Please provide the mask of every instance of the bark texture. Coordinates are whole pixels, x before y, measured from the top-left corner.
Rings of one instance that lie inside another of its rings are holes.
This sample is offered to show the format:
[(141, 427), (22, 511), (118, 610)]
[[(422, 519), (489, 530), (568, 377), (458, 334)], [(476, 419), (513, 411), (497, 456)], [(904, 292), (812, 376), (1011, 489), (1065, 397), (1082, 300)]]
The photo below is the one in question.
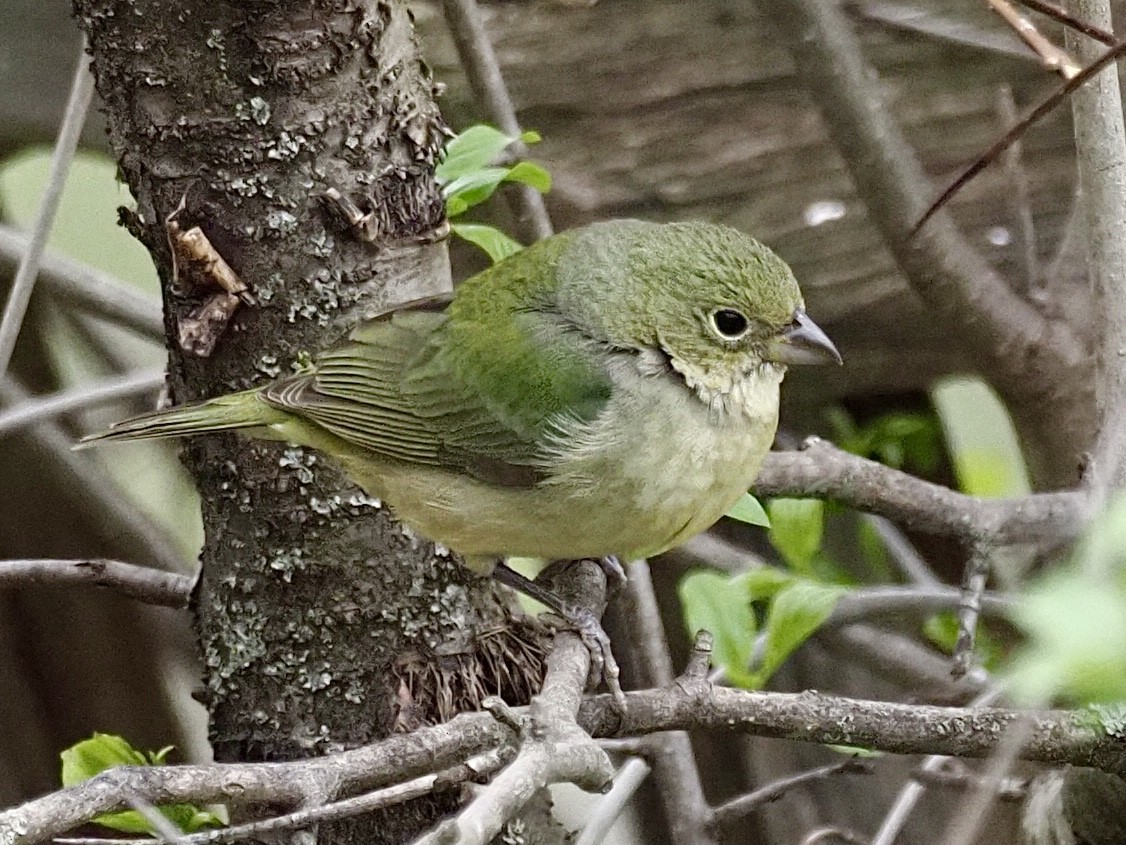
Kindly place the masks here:
[[(170, 387), (177, 403), (236, 389), (285, 373), (300, 353), (325, 347), (360, 319), (400, 302), (444, 291), (450, 283), (444, 245), (430, 242), (445, 213), (431, 172), (444, 135), (427, 68), (419, 60), (408, 10), (403, 2), (318, 3), (79, 0), (76, 10), (90, 40), (99, 91), (106, 104), (111, 144), (139, 206), (129, 225), (151, 250), (162, 274), (168, 337), (174, 339), (193, 326), (215, 345), (211, 357), (195, 357), (170, 344)], [(402, 531), (381, 504), (347, 483), (319, 454), (220, 435), (187, 444), (184, 457), (200, 488), (206, 537), (195, 607), (214, 751), (218, 760), (282, 760), (350, 746), (436, 716), (415, 702), (422, 693), (396, 665), (406, 655), (427, 665), (437, 650), (470, 650), (470, 631), (481, 610), (497, 612), (491, 593), (432, 545)], [(165, 220), (183, 202), (175, 222), (184, 230), (196, 225), (250, 288), (258, 304), (237, 306), (228, 325), (201, 319), (217, 292), (199, 289), (170, 259)], [(449, 807), (450, 797), (441, 796), (382, 819), (357, 820), (320, 832), (321, 841), (403, 842)], [(320, 197), (331, 186), (375, 214), (375, 243), (363, 242), (333, 223)]]

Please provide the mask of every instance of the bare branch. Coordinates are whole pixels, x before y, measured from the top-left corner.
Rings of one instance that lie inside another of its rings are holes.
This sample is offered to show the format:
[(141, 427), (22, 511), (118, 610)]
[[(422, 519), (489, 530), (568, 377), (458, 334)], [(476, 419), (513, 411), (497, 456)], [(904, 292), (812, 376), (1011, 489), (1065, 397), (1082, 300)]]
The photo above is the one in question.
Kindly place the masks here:
[[(722, 729), (753, 735), (819, 743), (856, 745), (892, 753), (985, 757), (993, 753), (1009, 725), (1026, 718), (1032, 729), (1020, 752), (1022, 759), (1093, 767), (1116, 773), (1126, 772), (1126, 755), (1119, 740), (1101, 728), (1084, 712), (939, 707), (858, 700), (812, 693), (764, 693), (713, 687), (703, 681), (683, 677), (669, 688), (627, 693), (628, 709), (623, 715), (609, 694), (587, 699), (579, 709), (579, 726), (593, 736), (624, 736), (700, 728)], [(313, 792), (352, 794), (438, 771), (511, 741), (511, 731), (487, 713), (462, 714), (447, 723), (325, 757), (281, 763), (116, 768), (85, 782), (0, 813), (0, 841), (8, 845), (27, 845), (63, 832), (99, 814), (127, 808), (125, 790), (157, 806), (179, 802), (268, 803), (297, 803)]]
[(264, 819), (172, 838), (168, 836), (131, 839), (104, 839), (77, 837), (71, 838), (57, 837), (53, 840), (61, 845), (183, 845), (208, 845), (246, 840), (265, 834), (307, 827), (312, 825), (335, 821), (386, 808), (470, 781), (485, 777), (498, 769), (506, 760), (505, 755), (495, 750), (478, 756), (465, 763), (434, 774), (425, 775), (394, 786)]
[[(520, 137), (521, 130), (509, 92), (483, 22), (476, 0), (442, 0), (446, 19), (457, 48), (463, 69), (478, 102), (501, 130), (512, 137)], [(530, 186), (520, 184), (514, 187), (520, 202), (520, 216), (530, 235), (536, 239), (551, 236), (553, 229), (542, 195)], [(518, 157), (528, 156), (527, 145), (520, 141), (513, 145), (513, 150)]]
[(744, 795), (739, 796), (715, 808), (713, 814), (713, 825), (720, 826), (739, 821), (764, 806), (777, 800), (795, 787), (841, 774), (867, 774), (871, 772), (870, 764), (854, 758), (849, 758), (841, 762), (823, 766), (774, 781)]
[(1112, 32), (1070, 14), (1063, 8), (1055, 4), (1041, 0), (1017, 0), (1021, 5), (1038, 12), (1068, 27), (1108, 46), (1112, 46), (1117, 43), (1117, 39)]
[[(608, 786), (614, 771), (608, 756), (575, 721), (591, 666), (590, 651), (579, 634), (563, 630), (556, 634), (554, 647), (547, 660), (547, 669), (541, 691), (527, 708), (527, 724), (523, 726), (520, 749), (514, 761), (496, 776), (458, 816), (443, 823), (418, 841), (418, 845), (442, 845), (452, 841), (464, 845), (487, 845), (538, 791), (553, 783), (570, 782), (590, 791), (602, 790)], [(606, 581), (603, 574), (596, 589), (589, 579), (569, 581), (583, 592), (577, 602), (579, 606), (602, 609), (605, 605)], [(497, 698), (492, 705), (508, 724), (516, 721)], [(594, 569), (593, 562), (580, 562), (588, 572)]]
[(829, 499), (888, 518), (909, 529), (935, 534), (955, 536), (971, 543), (984, 539), (1001, 544), (1073, 539), (1082, 529), (1087, 515), (1086, 495), (1079, 492), (1042, 493), (1014, 499), (984, 499), (962, 494), (846, 452), (814, 437), (800, 451), (770, 452), (751, 490), (760, 496), (793, 496)]
[(164, 383), (165, 375), (163, 370), (152, 370), (132, 373), (82, 385), (47, 396), (38, 396), (0, 411), (0, 439), (22, 429), (75, 412), (102, 406), (119, 400), (157, 393)]
[(887, 109), (874, 72), (865, 60), (850, 23), (838, 4), (815, 0), (787, 0), (762, 6), (787, 41), (799, 75), (819, 106), (833, 140), (847, 162), (859, 192), (911, 286), (949, 326), (956, 326), (1006, 391), (1027, 401), (1059, 401), (1056, 391), (1063, 380), (1029, 377), (1029, 362), (1036, 359), (1046, 373), (1069, 373), (1087, 360), (1086, 348), (1070, 326), (1045, 319), (1035, 308), (1008, 288), (1005, 282), (958, 231), (950, 217), (943, 215), (912, 237), (912, 222), (922, 217), (930, 184), (918, 160)]
[[(145, 337), (163, 343), (164, 333), (160, 302), (154, 297), (143, 295), (121, 280), (72, 259), (47, 251), (42, 256), (38, 284), (52, 295), (60, 303), (112, 321)], [(30, 246), (30, 238), (22, 232), (10, 226), (0, 223), (0, 266), (15, 268)]]
[[(887, 585), (881, 586), (855, 588), (841, 597), (825, 624), (828, 627), (847, 625), (881, 616), (900, 614), (926, 615), (944, 611), (961, 609), (965, 600), (963, 591), (951, 586), (940, 585), (927, 587)], [(1007, 615), (1015, 606), (1015, 601), (993, 593), (982, 592), (977, 608), (978, 612), (984, 611), (996, 615)]]
[(1027, 17), (1021, 14), (1006, 0), (985, 0), (989, 5), (1040, 58), (1045, 68), (1060, 73), (1066, 80), (1073, 77), (1082, 69), (1067, 53), (1044, 36)]
[(144, 566), (106, 559), (73, 560), (57, 559), (19, 559), (15, 560), (0, 560), (0, 587), (9, 589), (35, 586), (78, 583), (104, 588), (147, 604), (181, 609), (187, 607), (196, 578)]
[(86, 52), (86, 41), (83, 37), (80, 47), (77, 65), (63, 119), (52, 155), (47, 183), (31, 233), (30, 240), (11, 286), (0, 323), (0, 379), (6, 374), (39, 270), (39, 266), (61, 197), (64, 185), (93, 94), (94, 84)]

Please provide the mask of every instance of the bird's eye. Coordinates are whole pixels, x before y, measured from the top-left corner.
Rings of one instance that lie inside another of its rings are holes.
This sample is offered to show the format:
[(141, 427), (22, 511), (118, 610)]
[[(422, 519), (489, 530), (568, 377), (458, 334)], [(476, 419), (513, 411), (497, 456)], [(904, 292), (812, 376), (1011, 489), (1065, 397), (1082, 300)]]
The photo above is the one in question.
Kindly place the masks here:
[(711, 320), (714, 327), (721, 336), (730, 340), (737, 340), (743, 337), (749, 329), (749, 322), (746, 316), (737, 310), (729, 309), (721, 309), (711, 313)]

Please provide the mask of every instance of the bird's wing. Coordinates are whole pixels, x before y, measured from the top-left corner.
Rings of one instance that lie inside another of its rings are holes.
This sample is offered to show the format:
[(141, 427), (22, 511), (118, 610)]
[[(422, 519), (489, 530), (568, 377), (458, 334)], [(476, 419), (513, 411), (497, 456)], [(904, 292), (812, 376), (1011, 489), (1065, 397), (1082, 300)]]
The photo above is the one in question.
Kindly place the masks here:
[(278, 382), (263, 390), (263, 399), (319, 425), (340, 438), (394, 460), (446, 468), (505, 486), (532, 486), (542, 478), (549, 462), (544, 445), (564, 419), (586, 421), (597, 415), (609, 397), (610, 381), (594, 356), (576, 338), (564, 338), (562, 344), (545, 342), (551, 320), (534, 312), (514, 314), (507, 324), (487, 330), (466, 324), (451, 327), (448, 315), (415, 307), (370, 320), (355, 330), (348, 343), (320, 355), (311, 371)]

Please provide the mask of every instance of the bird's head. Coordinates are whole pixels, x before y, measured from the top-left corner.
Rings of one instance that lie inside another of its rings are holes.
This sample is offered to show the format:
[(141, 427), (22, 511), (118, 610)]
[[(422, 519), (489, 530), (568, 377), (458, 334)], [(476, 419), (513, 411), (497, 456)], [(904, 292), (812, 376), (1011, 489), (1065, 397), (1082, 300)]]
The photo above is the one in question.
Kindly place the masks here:
[(640, 351), (646, 361), (663, 360), (701, 391), (723, 393), (748, 376), (765, 368), (780, 371), (788, 364), (840, 362), (840, 355), (830, 340), (805, 313), (801, 294), (790, 267), (760, 242), (731, 227), (702, 223), (651, 224), (634, 221), (620, 221), (587, 227), (572, 242), (558, 268), (557, 302), (562, 313), (595, 337), (615, 347)]

